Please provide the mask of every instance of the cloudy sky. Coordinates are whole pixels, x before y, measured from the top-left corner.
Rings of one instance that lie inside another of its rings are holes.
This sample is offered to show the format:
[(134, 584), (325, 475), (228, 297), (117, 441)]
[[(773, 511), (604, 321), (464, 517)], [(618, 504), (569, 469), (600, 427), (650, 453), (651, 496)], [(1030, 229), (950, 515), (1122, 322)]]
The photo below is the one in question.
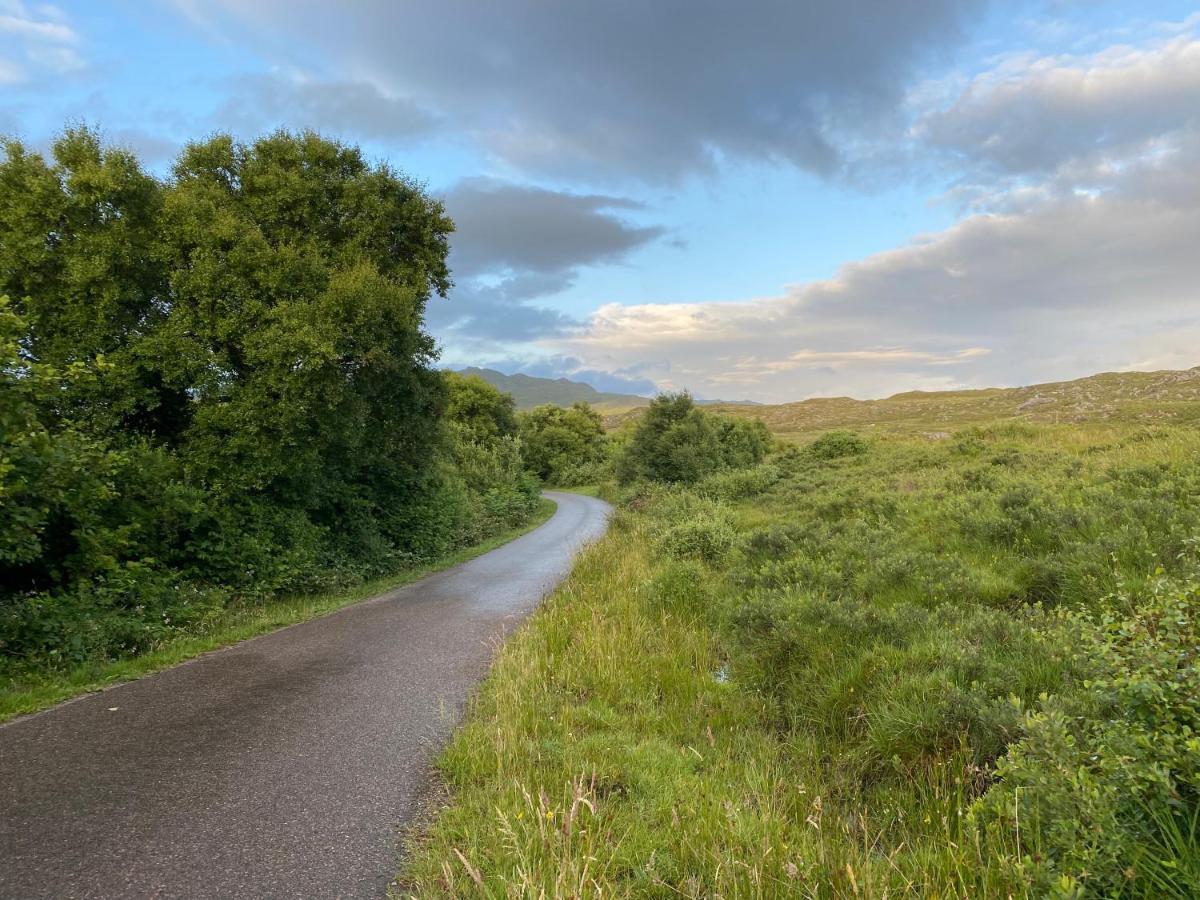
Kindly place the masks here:
[(1022, 384), (1117, 370), (1200, 366), (1200, 4), (1167, 1), (781, 0), (777, 2), (466, 0), (136, 0), (48, 4), (0, 0), (0, 129), (40, 146), (67, 122), (88, 122), (162, 172), (184, 142), (222, 129), (247, 137), (278, 127), (310, 128), (351, 141), (426, 182), (459, 224), (451, 253), (457, 287), (428, 311), (446, 363), (576, 377), (606, 389), (688, 388), (702, 397), (778, 401), (833, 395), (877, 397), (904, 390)]

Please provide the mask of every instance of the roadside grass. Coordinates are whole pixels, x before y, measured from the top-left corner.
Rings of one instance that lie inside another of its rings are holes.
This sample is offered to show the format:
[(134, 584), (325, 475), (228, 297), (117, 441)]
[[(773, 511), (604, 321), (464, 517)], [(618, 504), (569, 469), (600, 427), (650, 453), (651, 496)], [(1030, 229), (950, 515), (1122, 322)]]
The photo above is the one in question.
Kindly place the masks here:
[(440, 766), (454, 799), (409, 849), (408, 864), (394, 892), (399, 896), (583, 897), (600, 895), (616, 884), (629, 896), (676, 896), (667, 885), (686, 884), (691, 872), (715, 872), (726, 889), (773, 885), (785, 872), (787, 859), (759, 856), (766, 847), (787, 842), (788, 819), (770, 813), (789, 798), (778, 795), (778, 748), (765, 726), (765, 705), (719, 677), (723, 661), (713, 634), (696, 614), (660, 601), (674, 587), (655, 582), (644, 523), (625, 513), (616, 518), (607, 537), (583, 553), (571, 577), (500, 652), (489, 675), (472, 702), (470, 716), (441, 758)]
[(95, 660), (56, 670), (28, 670), (6, 673), (0, 681), (0, 723), (17, 716), (41, 710), (77, 696), (159, 671), (200, 655), (282, 628), (324, 615), (404, 585), (487, 552), (531, 530), (548, 520), (557, 506), (543, 497), (528, 523), (422, 565), (336, 591), (282, 598), (257, 605), (241, 604), (228, 607), (198, 632), (181, 632), (178, 637), (137, 656), (113, 660)]
[(1197, 575), (1200, 564), (1200, 433), (1191, 427), (999, 422), (936, 435), (832, 433), (784, 450), (759, 469), (716, 477), (691, 489), (642, 486), (624, 492), (610, 535), (585, 553), (568, 581), (503, 649), (440, 763), (450, 800), (411, 840), (395, 894), (405, 897), (854, 897), (1195, 896), (1200, 889), (1200, 834), (1195, 799), (1200, 788)]

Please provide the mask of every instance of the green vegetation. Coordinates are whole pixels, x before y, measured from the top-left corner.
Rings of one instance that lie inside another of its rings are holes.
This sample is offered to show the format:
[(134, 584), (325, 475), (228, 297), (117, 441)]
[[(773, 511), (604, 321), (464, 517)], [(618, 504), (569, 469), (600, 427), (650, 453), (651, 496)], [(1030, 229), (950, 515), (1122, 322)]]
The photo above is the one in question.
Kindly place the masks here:
[(425, 303), (451, 285), (445, 259), (452, 222), (413, 181), (365, 161), (359, 151), (309, 134), (278, 133), (246, 146), (219, 135), (185, 148), (166, 181), (149, 176), (129, 152), (104, 147), (93, 132), (73, 129), (55, 143), (50, 161), (9, 140), (0, 163), (0, 680), (14, 690), (88, 671), (103, 673), (107, 664), (194, 640), (219, 642), (245, 619), (272, 618), (278, 599), (336, 590), (416, 568), (527, 521), (539, 502), (537, 481), (526, 475), (511, 400), (485, 384), (438, 373), (434, 343), (422, 328)]
[(662, 394), (654, 400), (637, 423), (616, 461), (617, 475), (624, 484), (641, 479), (665, 483), (693, 484), (708, 476), (725, 470), (743, 468), (761, 462), (772, 442), (769, 432), (761, 422), (710, 414), (696, 407), (689, 394)]
[(935, 433), (834, 431), (776, 451), (762, 463), (669, 485), (636, 480), (613, 495), (621, 507), (608, 538), (589, 550), (568, 582), (505, 648), (440, 765), (450, 788), (450, 803), (413, 840), (398, 891), (405, 896), (862, 897), (1193, 897), (1200, 893), (1200, 633), (1200, 431), (1136, 422), (1142, 411), (1118, 412), (1099, 422), (1063, 425), (1000, 422)]
[(584, 403), (576, 403), (570, 409), (548, 404), (520, 414), (519, 420), (527, 467), (534, 474), (548, 483), (562, 485), (577, 484), (596, 481), (606, 460), (605, 436), (600, 415)]
[(906, 392), (881, 400), (860, 401), (848, 398), (820, 398), (785, 404), (751, 407), (717, 406), (721, 412), (763, 421), (779, 438), (801, 440), (815, 433), (835, 428), (880, 429), (935, 433), (987, 422), (1016, 419), (1033, 423), (1066, 424), (1103, 421), (1124, 424), (1200, 424), (1200, 367), (1179, 371), (1105, 373), (1067, 382), (1041, 384), (1023, 387), (937, 392)]
[(111, 659), (95, 658), (70, 666), (30, 668), (19, 674), (13, 673), (0, 689), (0, 721), (43, 709), (74, 696), (132, 680), (206, 653), (283, 627), (316, 618), (419, 579), (434, 572), (469, 560), (504, 544), (544, 523), (556, 511), (554, 502), (542, 499), (531, 518), (522, 525), (499, 533), (479, 543), (397, 573), (361, 582), (352, 587), (319, 594), (275, 597), (260, 603), (228, 605), (212, 618), (190, 629), (177, 631), (150, 650), (139, 655)]

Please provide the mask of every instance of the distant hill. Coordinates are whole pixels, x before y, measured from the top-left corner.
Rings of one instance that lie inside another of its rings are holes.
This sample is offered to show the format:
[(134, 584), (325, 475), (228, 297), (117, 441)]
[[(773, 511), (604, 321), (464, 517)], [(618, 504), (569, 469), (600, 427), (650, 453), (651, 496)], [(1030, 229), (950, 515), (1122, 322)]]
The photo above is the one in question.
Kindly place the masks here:
[[(838, 428), (866, 429), (875, 427), (935, 434), (974, 424), (1004, 420), (1062, 423), (1121, 421), (1200, 423), (1200, 367), (1178, 371), (1104, 373), (1075, 380), (1022, 387), (936, 392), (905, 392), (885, 399), (864, 401), (847, 398), (819, 398), (784, 404), (752, 406), (716, 404), (713, 409), (733, 415), (761, 419), (776, 434), (798, 436)], [(636, 411), (605, 419), (610, 428), (637, 415)]]
[(601, 413), (612, 415), (648, 405), (649, 399), (638, 395), (598, 391), (588, 384), (572, 381), (565, 378), (552, 379), (519, 374), (508, 375), (492, 369), (471, 367), (461, 370), (461, 374), (478, 377), (502, 391), (512, 395), (518, 409), (528, 409), (547, 404), (567, 406), (580, 401), (588, 403)]

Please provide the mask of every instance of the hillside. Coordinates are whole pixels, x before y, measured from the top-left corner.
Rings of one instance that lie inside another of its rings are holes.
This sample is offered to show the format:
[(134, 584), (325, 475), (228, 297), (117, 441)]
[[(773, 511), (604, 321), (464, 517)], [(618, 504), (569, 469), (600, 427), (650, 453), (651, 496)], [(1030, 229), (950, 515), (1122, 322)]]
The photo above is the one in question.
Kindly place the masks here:
[(572, 381), (565, 378), (552, 379), (520, 374), (508, 375), (492, 369), (471, 367), (460, 370), (462, 374), (478, 377), (502, 391), (512, 395), (518, 409), (524, 410), (547, 404), (569, 406), (576, 402), (586, 402), (602, 413), (612, 415), (647, 405), (650, 399), (638, 395), (598, 391), (588, 384)]
[[(1011, 419), (1042, 423), (1120, 422), (1200, 422), (1200, 367), (1179, 371), (1104, 373), (1071, 381), (1039, 384), (1025, 387), (935, 392), (908, 391), (885, 399), (864, 401), (845, 397), (817, 398), (787, 404), (749, 406), (715, 404), (712, 409), (734, 415), (752, 417), (764, 421), (772, 431), (784, 435), (801, 435), (836, 428), (865, 428), (880, 427), (902, 431), (938, 431), (983, 422)], [(637, 415), (636, 411), (609, 416), (605, 425), (612, 428)]]

